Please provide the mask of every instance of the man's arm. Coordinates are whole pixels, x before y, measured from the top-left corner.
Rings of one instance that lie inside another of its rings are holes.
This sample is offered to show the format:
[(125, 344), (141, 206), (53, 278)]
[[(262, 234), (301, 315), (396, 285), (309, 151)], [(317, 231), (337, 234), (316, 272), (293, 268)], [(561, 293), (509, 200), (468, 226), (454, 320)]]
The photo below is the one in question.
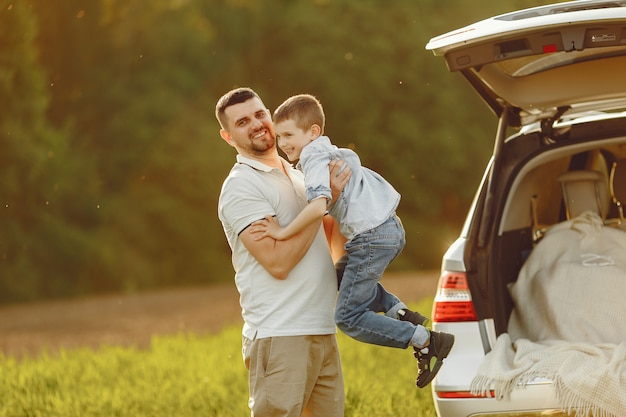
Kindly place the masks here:
[(297, 265), (307, 252), (319, 230), (321, 220), (315, 221), (300, 232), (287, 240), (278, 241), (268, 237), (260, 240), (256, 239), (256, 234), (251, 232), (251, 227), (246, 228), (239, 236), (239, 237), (252, 256), (273, 276), (278, 279), (282, 280), (286, 278), (291, 270)]
[(337, 159), (333, 159), (329, 164), (329, 175), (331, 192), (332, 198), (328, 205), (329, 206), (335, 203), (337, 199), (341, 193), (351, 177), (351, 170), (347, 163), (343, 160)]
[[(332, 216), (328, 215), (323, 217), (323, 222), (327, 240), (333, 262), (336, 263), (345, 253), (345, 244), (347, 240), (340, 231), (338, 222)], [(332, 199), (328, 206), (334, 204), (351, 177), (351, 169), (344, 160), (333, 159), (329, 165), (329, 174)]]
[(345, 251), (345, 244), (347, 240), (340, 231), (339, 226), (336, 220), (332, 216), (328, 215), (323, 217), (323, 223), (325, 232), (333, 263), (335, 263), (344, 255)]

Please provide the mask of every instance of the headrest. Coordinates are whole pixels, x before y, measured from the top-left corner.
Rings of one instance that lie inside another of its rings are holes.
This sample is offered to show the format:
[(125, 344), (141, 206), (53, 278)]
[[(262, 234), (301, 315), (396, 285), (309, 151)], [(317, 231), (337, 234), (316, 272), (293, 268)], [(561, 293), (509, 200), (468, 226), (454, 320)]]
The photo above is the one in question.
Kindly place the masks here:
[(608, 191), (606, 178), (601, 172), (595, 171), (571, 171), (560, 175), (558, 179), (562, 187), (564, 200), (568, 219), (574, 218), (586, 211), (592, 211), (598, 214), (602, 219), (605, 219), (610, 207), (610, 197)]

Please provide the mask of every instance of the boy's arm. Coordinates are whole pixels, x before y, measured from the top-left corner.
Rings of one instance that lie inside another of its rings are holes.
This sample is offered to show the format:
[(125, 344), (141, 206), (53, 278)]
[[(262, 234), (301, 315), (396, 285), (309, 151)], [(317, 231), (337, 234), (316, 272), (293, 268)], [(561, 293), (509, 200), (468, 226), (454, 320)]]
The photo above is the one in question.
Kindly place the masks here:
[(252, 232), (252, 225), (241, 232), (239, 237), (244, 245), (250, 253), (261, 265), (266, 270), (274, 277), (281, 280), (286, 279), (289, 273), (300, 261), (308, 251), (319, 230), (320, 222), (318, 221), (312, 223), (301, 232), (286, 240), (279, 241), (271, 238), (266, 238), (260, 240), (256, 239), (257, 234)]
[(274, 222), (267, 218), (253, 223), (250, 228), (252, 233), (257, 233), (256, 239), (259, 240), (268, 237), (279, 240), (285, 240), (290, 238), (299, 233), (314, 222), (319, 225), (316, 221), (321, 219), (326, 213), (326, 206), (327, 200), (324, 196), (313, 200), (306, 206), (290, 224), (284, 227), (280, 227), (277, 222)]

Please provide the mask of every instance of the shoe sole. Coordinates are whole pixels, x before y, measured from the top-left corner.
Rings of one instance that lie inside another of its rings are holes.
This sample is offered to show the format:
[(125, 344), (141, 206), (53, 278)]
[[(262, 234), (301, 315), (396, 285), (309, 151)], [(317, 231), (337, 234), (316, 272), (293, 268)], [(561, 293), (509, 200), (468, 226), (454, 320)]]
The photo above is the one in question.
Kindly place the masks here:
[(423, 388), (429, 384), (434, 378), (437, 374), (442, 365), (444, 360), (448, 355), (451, 349), (454, 344), (455, 339), (452, 334), (452, 337), (445, 341), (441, 346), (439, 354), (436, 358), (436, 362), (435, 363), (430, 371), (430, 377), (425, 381), (419, 382), (419, 374), (417, 379), (416, 384), (419, 388)]

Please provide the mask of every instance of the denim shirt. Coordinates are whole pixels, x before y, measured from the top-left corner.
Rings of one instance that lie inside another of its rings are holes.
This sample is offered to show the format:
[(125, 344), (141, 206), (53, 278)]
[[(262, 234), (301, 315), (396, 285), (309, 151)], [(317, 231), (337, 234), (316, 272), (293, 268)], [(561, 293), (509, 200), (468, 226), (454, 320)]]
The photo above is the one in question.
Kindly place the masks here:
[(305, 185), (307, 202), (323, 196), (331, 200), (330, 179), (328, 165), (332, 159), (344, 159), (352, 170), (352, 175), (348, 183), (335, 203), (330, 207), (329, 212), (339, 223), (341, 233), (349, 240), (359, 233), (369, 230), (383, 223), (395, 212), (400, 200), (400, 194), (380, 175), (374, 171), (362, 166), (358, 155), (352, 150), (344, 148), (339, 148), (331, 143), (329, 137), (321, 136), (303, 148), (297, 168), (303, 171), (305, 178)]

